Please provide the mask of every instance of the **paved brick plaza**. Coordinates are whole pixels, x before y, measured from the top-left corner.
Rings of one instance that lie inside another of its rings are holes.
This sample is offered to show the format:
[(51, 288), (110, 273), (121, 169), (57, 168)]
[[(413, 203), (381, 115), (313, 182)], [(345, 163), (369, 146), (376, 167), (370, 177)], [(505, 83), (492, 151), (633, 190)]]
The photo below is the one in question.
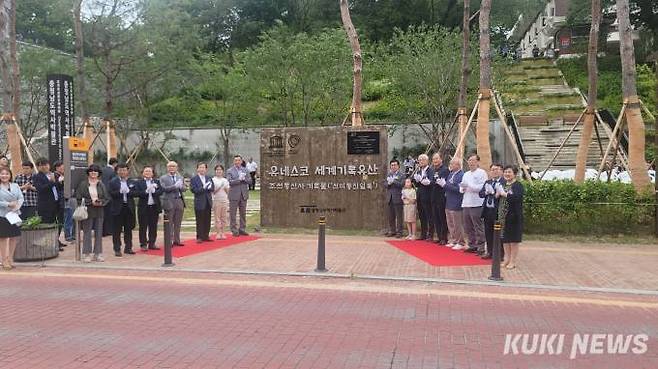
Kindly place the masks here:
[[(319, 368), (655, 368), (658, 361), (658, 298), (654, 296), (627, 296), (481, 287), (438, 285), (402, 282), (360, 281), (290, 277), (244, 277), (176, 272), (166, 274), (151, 272), (98, 271), (54, 268), (20, 268), (14, 272), (2, 274), (2, 326), (0, 330), (0, 368)], [(570, 359), (569, 346), (561, 356), (503, 355), (505, 334), (526, 333), (574, 333), (646, 334), (650, 336), (648, 351), (641, 355), (587, 355)]]
[[(302, 369), (333, 368), (460, 368), (657, 368), (658, 364), (658, 276), (658, 250), (651, 246), (553, 244), (544, 242), (525, 242), (517, 271), (503, 271), (507, 287), (477, 285), (489, 276), (490, 266), (432, 267), (386, 243), (384, 238), (333, 236), (327, 238), (327, 264), (331, 274), (358, 278), (339, 278), (293, 275), (312, 272), (315, 267), (316, 239), (312, 236), (292, 235), (260, 235), (260, 239), (177, 259), (175, 268), (161, 268), (162, 258), (141, 254), (116, 258), (111, 252), (110, 238), (105, 238), (106, 263), (75, 264), (71, 247), (41, 268), (37, 263), (22, 263), (15, 271), (0, 273), (1, 281), (0, 368), (297, 368)], [(641, 354), (592, 354), (570, 358), (573, 335), (599, 334), (648, 335), (647, 351)], [(562, 334), (567, 337), (564, 352), (558, 355), (504, 355), (507, 334)], [(461, 279), (473, 284), (437, 283), (402, 280), (412, 278)], [(224, 271), (242, 271), (250, 273), (220, 273)], [(282, 273), (265, 275), (260, 272)]]
[[(502, 271), (506, 282), (566, 286), (651, 290), (655, 291), (658, 287), (658, 274), (655, 269), (658, 264), (658, 248), (648, 245), (576, 244), (529, 241), (521, 245), (519, 267), (514, 271)], [(327, 267), (330, 272), (347, 275), (436, 278), (466, 280), (486, 280), (490, 273), (490, 266), (446, 267), (433, 267), (389, 245), (383, 237), (328, 236), (327, 241)], [(177, 268), (188, 269), (233, 270), (265, 272), (312, 272), (315, 268), (317, 248), (317, 238), (311, 235), (263, 235), (257, 240), (174, 260)], [(104, 249), (107, 261), (101, 266), (142, 267), (159, 268), (163, 258), (141, 254), (117, 258), (113, 255), (110, 238), (106, 236)], [(69, 246), (60, 257), (46, 263), (58, 265), (73, 265), (73, 250)], [(193, 238), (193, 233), (187, 233), (183, 238)]]

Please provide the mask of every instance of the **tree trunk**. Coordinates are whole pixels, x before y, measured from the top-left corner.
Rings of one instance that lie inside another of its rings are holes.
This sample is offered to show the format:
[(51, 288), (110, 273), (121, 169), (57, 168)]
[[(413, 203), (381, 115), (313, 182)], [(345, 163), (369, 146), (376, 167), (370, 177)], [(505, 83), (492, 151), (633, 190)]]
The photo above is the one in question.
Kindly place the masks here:
[(481, 4), (479, 17), (480, 35), (480, 88), (481, 100), (478, 109), (477, 132), (477, 151), (480, 158), (481, 167), (488, 169), (492, 162), (489, 135), (489, 116), (491, 93), (491, 59), (490, 32), (490, 20), (491, 0), (483, 0)]
[(588, 57), (588, 82), (589, 80), (587, 109), (584, 121), (576, 159), (575, 183), (584, 183), (587, 163), (588, 151), (592, 136), (594, 125), (596, 121), (595, 118), (597, 98), (597, 86), (598, 76), (597, 59), (598, 47), (599, 29), (601, 17), (601, 0), (591, 0), (591, 10), (592, 18), (589, 38)]
[(84, 41), (82, 29), (81, 10), (81, 5), (83, 0), (78, 0), (75, 5), (74, 10), (75, 47), (76, 53), (76, 70), (77, 78), (79, 107), (81, 120), (84, 125), (89, 119), (86, 107), (86, 90), (84, 70), (84, 48), (83, 50)]
[(629, 17), (629, 0), (617, 0), (617, 15), (619, 24), (620, 42), (620, 50), (622, 65), (622, 87), (623, 97), (627, 105), (625, 113), (629, 134), (629, 153), (628, 158), (631, 177), (636, 191), (640, 191), (644, 189), (648, 186), (649, 182), (645, 159), (645, 128), (640, 108), (636, 87), (636, 72), (634, 51), (634, 47), (632, 37), (632, 29)]
[(88, 162), (90, 165), (93, 164), (94, 160), (94, 150), (93, 145), (91, 145), (92, 142), (94, 138), (94, 128), (89, 119), (87, 119), (87, 120), (83, 122), (83, 138), (88, 141), (91, 146), (88, 155)]
[(4, 112), (11, 112), (12, 108), (12, 98), (11, 91), (12, 91), (9, 62), (7, 57), (9, 48), (10, 8), (10, 4), (9, 0), (0, 0), (0, 72), (2, 80), (2, 107)]
[(16, 0), (10, 0), (10, 9), (8, 13), (8, 28), (10, 56), (10, 63), (12, 68), (11, 79), (7, 79), (7, 86), (9, 86), (11, 80), (11, 104), (10, 108), (12, 112), (10, 122), (7, 126), (7, 138), (9, 149), (11, 156), (11, 169), (13, 173), (19, 173), (22, 165), (22, 154), (18, 128), (17, 124), (20, 119), (20, 89), (19, 68), (17, 56), (16, 33)]
[(342, 22), (350, 42), (353, 56), (353, 94), (351, 108), (352, 126), (362, 126), (363, 124), (361, 103), (362, 87), (362, 57), (359, 39), (351, 19), (347, 0), (339, 0), (340, 4), (341, 16)]
[(229, 148), (230, 140), (230, 130), (225, 128), (220, 130), (223, 147), (224, 164), (225, 170), (227, 170), (232, 166), (232, 162), (230, 156), (230, 146)]
[(110, 119), (105, 121), (106, 134), (107, 136), (106, 141), (107, 163), (112, 158), (117, 158), (118, 151), (117, 147), (117, 143), (116, 128), (114, 121)]
[(16, 32), (16, 0), (11, 0), (10, 25), (9, 29), (10, 55), (10, 62), (12, 66), (13, 104), (13, 112), (18, 123), (20, 119), (21, 88), (19, 65), (17, 53)]
[[(464, 0), (463, 8), (463, 29), (462, 52), (461, 77), (460, 89), (457, 102), (458, 110), (459, 137), (461, 137), (466, 127), (468, 119), (466, 106), (468, 82), (471, 71), (469, 61), (470, 31), (470, 0)], [(463, 158), (463, 147), (456, 147), (455, 157)]]

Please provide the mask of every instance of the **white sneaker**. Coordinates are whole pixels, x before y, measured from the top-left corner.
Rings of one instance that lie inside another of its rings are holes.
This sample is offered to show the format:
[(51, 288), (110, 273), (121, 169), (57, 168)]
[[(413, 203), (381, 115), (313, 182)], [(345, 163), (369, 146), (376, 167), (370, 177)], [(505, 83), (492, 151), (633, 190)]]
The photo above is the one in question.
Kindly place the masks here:
[(447, 244), (443, 246), (451, 248), (455, 246), (455, 244), (451, 243), (447, 243)]
[(94, 255), (94, 261), (99, 262), (103, 262), (105, 261), (103, 255), (101, 254), (97, 254), (99, 255)]
[(83, 254), (83, 259), (82, 259), (84, 263), (90, 263), (92, 260), (90, 255), (88, 254)]
[(459, 244), (455, 244), (452, 248), (452, 250), (462, 250), (466, 247)]

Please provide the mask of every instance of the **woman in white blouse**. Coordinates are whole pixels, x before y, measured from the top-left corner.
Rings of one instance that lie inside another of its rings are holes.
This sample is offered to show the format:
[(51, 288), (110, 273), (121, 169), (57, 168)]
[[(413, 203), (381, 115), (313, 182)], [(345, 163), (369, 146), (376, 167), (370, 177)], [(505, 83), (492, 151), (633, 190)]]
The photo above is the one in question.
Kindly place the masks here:
[(22, 192), (16, 183), (12, 183), (12, 176), (11, 171), (3, 166), (0, 170), (0, 253), (2, 258), (3, 268), (7, 270), (14, 268), (13, 263), (13, 257), (16, 247), (17, 240), (21, 233), (18, 225), (20, 210), (24, 200)]
[(212, 179), (214, 183), (213, 202), (213, 209), (215, 221), (215, 225), (217, 234), (216, 239), (225, 239), (224, 232), (227, 223), (229, 204), (228, 194), (230, 186), (228, 180), (224, 176), (224, 167), (219, 164), (215, 166), (215, 175)]

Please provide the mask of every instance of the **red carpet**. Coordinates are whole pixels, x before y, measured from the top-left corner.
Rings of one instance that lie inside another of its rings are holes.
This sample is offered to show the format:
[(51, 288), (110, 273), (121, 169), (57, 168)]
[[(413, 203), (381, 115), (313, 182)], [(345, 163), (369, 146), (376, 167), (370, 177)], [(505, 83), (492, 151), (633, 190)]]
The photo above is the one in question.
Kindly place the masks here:
[(490, 260), (483, 260), (478, 255), (461, 251), (453, 250), (447, 247), (426, 241), (404, 240), (388, 241), (388, 243), (401, 250), (433, 266), (461, 266), (484, 265), (490, 265)]
[[(209, 242), (197, 243), (195, 239), (183, 241), (184, 246), (180, 247), (178, 246), (172, 248), (172, 255), (179, 258), (227, 247), (238, 244), (249, 242), (259, 239), (259, 237), (253, 236), (247, 236), (233, 237), (229, 234), (227, 239), (223, 240), (212, 240), (214, 236), (211, 235), (211, 241)], [(164, 249), (163, 245), (156, 245), (162, 249), (156, 250), (141, 251), (141, 253), (157, 256), (164, 256)]]

